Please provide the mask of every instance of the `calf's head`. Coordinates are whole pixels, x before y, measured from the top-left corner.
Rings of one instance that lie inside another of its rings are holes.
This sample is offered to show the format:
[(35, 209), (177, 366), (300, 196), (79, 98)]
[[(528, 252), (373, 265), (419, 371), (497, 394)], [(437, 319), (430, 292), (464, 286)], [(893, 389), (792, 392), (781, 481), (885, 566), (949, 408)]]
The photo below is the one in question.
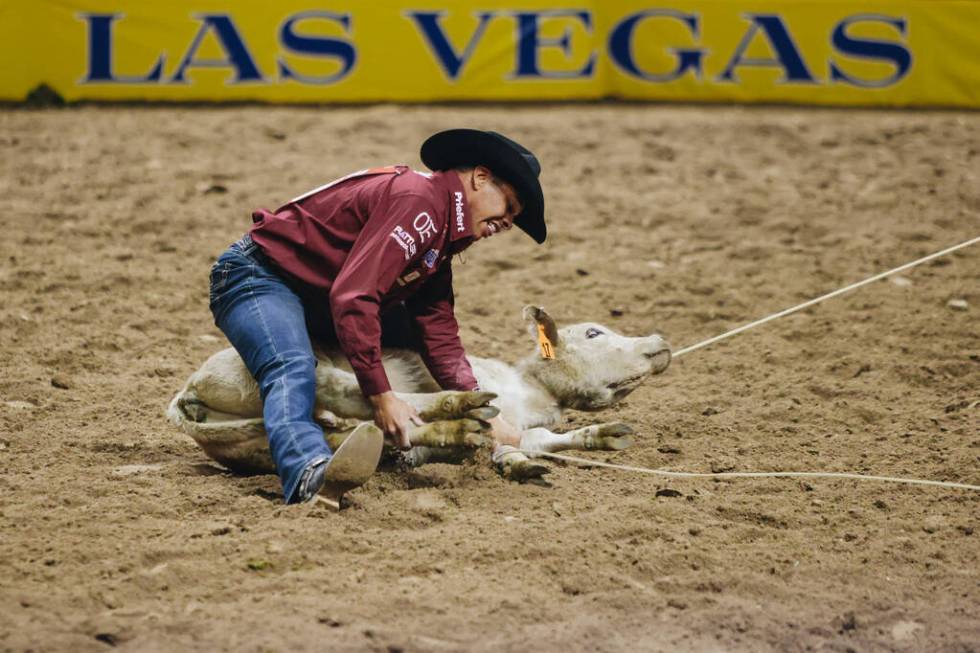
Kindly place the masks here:
[(584, 410), (598, 410), (615, 404), (636, 389), (647, 377), (666, 371), (671, 359), (670, 347), (659, 334), (643, 337), (626, 337), (602, 325), (591, 323), (581, 323), (558, 329), (551, 317), (540, 307), (528, 306), (523, 310), (529, 331), (540, 348), (538, 353), (524, 362), (526, 368), (563, 406)]

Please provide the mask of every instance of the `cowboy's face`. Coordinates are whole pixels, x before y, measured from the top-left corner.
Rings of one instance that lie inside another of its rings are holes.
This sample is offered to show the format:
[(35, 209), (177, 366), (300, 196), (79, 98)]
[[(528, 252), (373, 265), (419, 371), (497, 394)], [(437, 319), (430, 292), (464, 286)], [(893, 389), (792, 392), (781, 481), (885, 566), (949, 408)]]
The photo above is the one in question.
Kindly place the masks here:
[(517, 216), (522, 212), (523, 206), (513, 185), (493, 175), (489, 169), (484, 166), (478, 166), (468, 172), (464, 181), (467, 192), (467, 198), (470, 210), (470, 224), (471, 232), (476, 240), (488, 238), (496, 233), (509, 230)]

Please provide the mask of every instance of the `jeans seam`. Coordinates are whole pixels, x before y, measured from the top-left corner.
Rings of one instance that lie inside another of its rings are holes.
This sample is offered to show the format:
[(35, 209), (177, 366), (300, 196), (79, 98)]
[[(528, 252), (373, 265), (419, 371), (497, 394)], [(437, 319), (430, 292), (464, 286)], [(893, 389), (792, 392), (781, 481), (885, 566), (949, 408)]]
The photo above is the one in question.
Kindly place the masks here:
[[(275, 344), (272, 334), (261, 308), (260, 302), (258, 302), (255, 296), (253, 283), (250, 279), (248, 288), (249, 294), (249, 298), (269, 344), (273, 350), (276, 363), (282, 365), (283, 359)], [(280, 394), (282, 397), (282, 403), (281, 407), (284, 415), (289, 415), (288, 389), (284, 375), (277, 379), (276, 384), (280, 386)], [(289, 440), (292, 447), (298, 451), (301, 449), (297, 439), (292, 421), (290, 420), (285, 425)]]

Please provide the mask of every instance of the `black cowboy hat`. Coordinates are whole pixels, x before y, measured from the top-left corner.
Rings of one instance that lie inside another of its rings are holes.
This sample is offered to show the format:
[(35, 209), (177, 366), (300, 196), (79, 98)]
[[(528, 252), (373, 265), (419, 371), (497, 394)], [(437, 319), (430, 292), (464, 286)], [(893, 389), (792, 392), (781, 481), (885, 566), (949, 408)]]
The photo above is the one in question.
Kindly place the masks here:
[(540, 165), (533, 153), (514, 141), (496, 132), (468, 129), (453, 129), (431, 135), (422, 145), (420, 155), (424, 165), (433, 170), (445, 170), (463, 166), (485, 165), (497, 176), (513, 185), (523, 205), (523, 210), (516, 218), (514, 224), (531, 236), (537, 243), (544, 243), (547, 233), (544, 217), (544, 203), (543, 192), (539, 181)]

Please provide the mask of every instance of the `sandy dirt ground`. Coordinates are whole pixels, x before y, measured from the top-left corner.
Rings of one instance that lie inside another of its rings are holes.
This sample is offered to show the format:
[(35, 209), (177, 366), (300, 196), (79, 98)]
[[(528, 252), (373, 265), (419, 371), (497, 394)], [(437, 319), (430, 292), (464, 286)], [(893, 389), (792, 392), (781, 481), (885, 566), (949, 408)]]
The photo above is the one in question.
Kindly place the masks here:
[[(559, 322), (598, 321), (630, 336), (658, 332), (680, 347), (980, 233), (980, 114), (754, 108), (585, 105), (481, 108), (96, 108), (0, 112), (0, 461), (0, 651), (207, 650), (978, 651), (980, 645), (980, 493), (838, 480), (669, 480), (604, 469), (554, 465), (549, 485), (519, 484), (500, 478), (487, 461), (376, 475), (341, 515), (316, 506), (284, 507), (273, 476), (236, 477), (214, 464), (162, 417), (167, 401), (205, 357), (224, 346), (206, 308), (209, 264), (249, 225), (248, 214), (363, 166), (403, 162), (418, 166), (417, 144), (440, 127), (473, 126), (501, 130), (534, 148), (543, 163), (551, 237), (541, 248), (517, 231), (472, 248), (456, 266), (458, 314), (468, 352), (513, 361), (534, 350), (519, 313), (526, 302), (545, 306)], [(974, 247), (677, 360), (612, 411), (567, 414), (566, 426), (621, 419), (637, 428), (637, 444), (624, 452), (584, 454), (599, 460), (688, 471), (761, 470), (849, 471), (980, 483), (980, 250)]]

